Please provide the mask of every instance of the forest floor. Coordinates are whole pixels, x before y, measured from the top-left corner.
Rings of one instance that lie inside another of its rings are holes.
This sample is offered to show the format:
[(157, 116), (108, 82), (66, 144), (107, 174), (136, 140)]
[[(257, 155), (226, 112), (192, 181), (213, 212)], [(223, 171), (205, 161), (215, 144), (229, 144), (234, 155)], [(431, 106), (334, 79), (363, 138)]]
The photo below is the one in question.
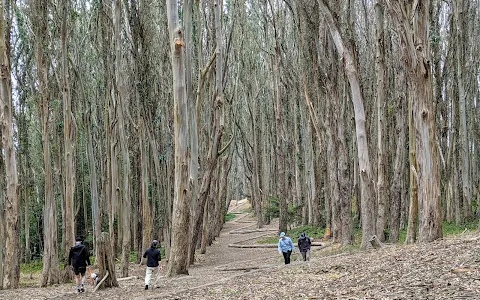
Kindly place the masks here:
[[(89, 285), (85, 294), (76, 294), (74, 283), (41, 288), (37, 286), (14, 290), (0, 291), (0, 299), (480, 299), (480, 234), (468, 232), (426, 244), (402, 245), (392, 245), (384, 244), (382, 248), (363, 250), (355, 248), (342, 249), (335, 245), (327, 244), (323, 247), (313, 248), (311, 262), (298, 261), (295, 253), (290, 265), (283, 265), (283, 257), (278, 254), (276, 248), (232, 248), (228, 244), (255, 244), (255, 239), (264, 239), (276, 235), (277, 224), (272, 223), (261, 232), (253, 231), (255, 227), (254, 219), (245, 211), (245, 202), (233, 203), (233, 211), (239, 215), (233, 220), (226, 223), (220, 235), (204, 255), (198, 255), (195, 265), (189, 268), (189, 275), (166, 279), (161, 271), (156, 287), (144, 291), (145, 266), (131, 264), (130, 275), (136, 278), (119, 282), (119, 287), (93, 292)], [(21, 282), (40, 279), (22, 274)]]

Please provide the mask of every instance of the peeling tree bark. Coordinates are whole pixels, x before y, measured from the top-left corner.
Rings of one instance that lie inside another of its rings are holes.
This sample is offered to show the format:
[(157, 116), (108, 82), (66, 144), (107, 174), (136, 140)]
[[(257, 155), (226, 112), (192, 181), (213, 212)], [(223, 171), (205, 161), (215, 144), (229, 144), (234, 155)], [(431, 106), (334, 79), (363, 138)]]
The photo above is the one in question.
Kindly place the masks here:
[(183, 29), (179, 26), (177, 1), (173, 0), (167, 0), (167, 11), (170, 36), (169, 42), (171, 47), (171, 58), (173, 73), (174, 122), (175, 158), (175, 172), (174, 195), (172, 222), (172, 233), (171, 248), (167, 273), (168, 276), (184, 274), (188, 274), (188, 246), (190, 211), (190, 202), (187, 196), (188, 192), (188, 170), (189, 164), (187, 150), (188, 128), (188, 114), (186, 93), (184, 45), (184, 40)]
[(69, 83), (68, 65), (67, 54), (67, 45), (68, 35), (67, 31), (69, 11), (68, 5), (68, 1), (62, 1), (61, 47), (62, 57), (62, 71), (63, 87), (62, 91), (63, 99), (63, 112), (64, 124), (63, 128), (64, 140), (64, 161), (65, 165), (64, 204), (63, 237), (64, 261), (68, 261), (68, 251), (75, 243), (75, 229), (74, 200), (75, 186), (76, 182), (75, 155), (76, 129), (75, 120), (71, 109), (72, 107)]
[(40, 114), (42, 125), (42, 136), (44, 167), (44, 176), (45, 180), (44, 195), (43, 228), (44, 244), (43, 267), (41, 285), (54, 284), (59, 282), (58, 242), (57, 217), (57, 206), (53, 191), (53, 182), (50, 147), (50, 112), (49, 103), (47, 57), (44, 52), (48, 44), (46, 36), (45, 36), (48, 31), (47, 26), (48, 18), (47, 14), (48, 10), (46, 1), (37, 0), (33, 2), (33, 8), (35, 12), (32, 22), (36, 34), (35, 47), (35, 56), (40, 97)]
[[(5, 217), (5, 229), (3, 233), (5, 234), (5, 258), (3, 262), (5, 275), (4, 279), (6, 288), (18, 288), (20, 276), (20, 215), (19, 217), (21, 200), (19, 194), (19, 188), (17, 168), (17, 163), (15, 154), (13, 121), (12, 110), (12, 94), (11, 77), (10, 60), (8, 51), (10, 42), (5, 39), (5, 26), (4, 15), (5, 1), (0, 1), (0, 87), (0, 127), (2, 134), (1, 138), (6, 180)], [(10, 32), (10, 26), (6, 29)], [(0, 261), (4, 258), (0, 255)]]
[(369, 244), (369, 238), (375, 234), (375, 216), (374, 211), (375, 195), (373, 185), (372, 171), (370, 162), (366, 130), (365, 125), (365, 111), (363, 101), (363, 97), (359, 82), (355, 59), (350, 50), (345, 47), (344, 42), (340, 34), (337, 22), (334, 18), (330, 9), (326, 4), (324, 0), (319, 0), (318, 2), (329, 27), (332, 38), (339, 54), (344, 60), (345, 71), (350, 84), (352, 99), (355, 115), (355, 127), (357, 147), (357, 152), (359, 163), (360, 173), (361, 205), (362, 227), (362, 240), (361, 247), (366, 248)]
[(469, 219), (473, 217), (472, 208), (470, 173), (470, 169), (468, 139), (466, 109), (466, 95), (465, 91), (463, 70), (465, 69), (464, 59), (465, 55), (464, 46), (464, 29), (463, 31), (464, 14), (463, 10), (464, 4), (464, 0), (455, 0), (457, 1), (452, 1), (454, 14), (454, 19), (456, 40), (455, 44), (456, 52), (456, 59), (455, 63), (456, 67), (458, 92), (459, 118), (460, 124), (459, 128), (460, 144), (461, 169), (462, 185), (462, 197), (464, 201), (463, 207), (465, 218)]
[(386, 93), (385, 84), (386, 71), (385, 62), (384, 35), (384, 22), (383, 1), (379, 0), (375, 5), (376, 21), (376, 55), (377, 77), (377, 162), (377, 208), (378, 210), (376, 226), (376, 234), (381, 243), (385, 241), (385, 233), (387, 217), (386, 212), (387, 199), (386, 166), (385, 139), (384, 135), (385, 124), (384, 117)]
[(412, 169), (418, 180), (418, 199), (420, 210), (419, 241), (428, 242), (443, 237), (440, 186), (439, 156), (438, 152), (435, 126), (436, 114), (433, 99), (432, 71), (430, 58), (429, 35), (429, 21), (430, 1), (417, 1), (413, 7), (403, 1), (386, 0), (388, 8), (398, 27), (405, 53), (405, 58), (411, 73), (412, 92), (414, 97), (412, 105), (412, 115), (415, 132), (416, 163), (418, 168), (412, 165)]
[(121, 27), (122, 19), (121, 4), (120, 0), (115, 0), (114, 13), (114, 27), (115, 49), (116, 56), (115, 59), (115, 67), (116, 96), (118, 113), (117, 117), (118, 125), (118, 131), (122, 156), (123, 176), (123, 195), (118, 198), (121, 199), (121, 216), (122, 234), (121, 238), (122, 256), (122, 266), (121, 264), (122, 277), (128, 277), (128, 272), (129, 261), (131, 246), (131, 209), (130, 186), (130, 160), (129, 156), (125, 125), (125, 121), (127, 113), (127, 96), (125, 80), (121, 74), (123, 74), (122, 61), (122, 53), (121, 48), (122, 44), (121, 33)]

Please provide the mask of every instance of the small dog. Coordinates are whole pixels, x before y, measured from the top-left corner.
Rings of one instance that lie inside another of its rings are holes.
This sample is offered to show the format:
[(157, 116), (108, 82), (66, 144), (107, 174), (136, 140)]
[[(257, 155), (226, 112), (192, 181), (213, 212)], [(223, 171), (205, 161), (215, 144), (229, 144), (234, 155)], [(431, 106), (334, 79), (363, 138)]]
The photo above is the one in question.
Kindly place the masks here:
[(91, 277), (93, 281), (93, 286), (96, 286), (100, 280), (100, 278), (96, 273), (92, 273), (91, 276)]

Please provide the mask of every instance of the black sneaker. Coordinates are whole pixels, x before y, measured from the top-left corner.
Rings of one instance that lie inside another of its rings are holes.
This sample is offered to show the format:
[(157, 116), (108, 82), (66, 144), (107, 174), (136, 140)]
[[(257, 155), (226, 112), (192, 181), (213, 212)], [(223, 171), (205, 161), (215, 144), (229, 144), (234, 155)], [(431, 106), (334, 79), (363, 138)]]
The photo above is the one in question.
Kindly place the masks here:
[(83, 292), (81, 293), (85, 292), (85, 290), (83, 286), (80, 290), (80, 292)]
[(145, 290), (148, 290), (148, 285), (145, 285)]

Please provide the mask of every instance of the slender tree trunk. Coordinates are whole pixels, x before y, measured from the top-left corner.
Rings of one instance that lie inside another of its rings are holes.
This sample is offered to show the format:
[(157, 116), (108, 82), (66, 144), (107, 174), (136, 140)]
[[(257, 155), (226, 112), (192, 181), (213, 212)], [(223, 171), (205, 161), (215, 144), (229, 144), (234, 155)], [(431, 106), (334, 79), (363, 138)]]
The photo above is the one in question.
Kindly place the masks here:
[(414, 100), (412, 105), (413, 123), (416, 134), (416, 140), (417, 168), (411, 169), (418, 181), (418, 201), (421, 208), (421, 215), (419, 227), (419, 241), (424, 242), (432, 241), (443, 236), (441, 207), (439, 157), (436, 139), (435, 125), (436, 115), (433, 99), (432, 72), (430, 64), (429, 29), (429, 21), (430, 1), (423, 1), (412, 7), (399, 1), (387, 0), (388, 5), (397, 23), (404, 48), (406, 60), (411, 72), (411, 78)]
[(225, 217), (228, 208), (227, 204), (229, 200), (227, 199), (228, 195), (228, 179), (230, 172), (232, 164), (233, 150), (230, 150), (227, 156), (222, 159), (222, 164), (220, 180), (218, 197), (221, 204), (221, 209), (217, 212), (220, 214), (216, 216), (217, 222), (215, 236), (219, 236), (224, 223), (225, 223)]
[(384, 22), (383, 1), (379, 0), (375, 3), (376, 21), (376, 55), (377, 77), (377, 197), (377, 207), (378, 211), (376, 227), (376, 233), (381, 242), (385, 241), (385, 232), (387, 221), (386, 211), (387, 197), (386, 168), (385, 138), (383, 135), (385, 127), (384, 114), (385, 100), (386, 96), (385, 81), (386, 74), (385, 61), (384, 36)]
[[(5, 287), (3, 286), (4, 280), (4, 250), (5, 244), (4, 246), (5, 236), (5, 226), (4, 205), (5, 199), (4, 186), (0, 184), (0, 262), (1, 260), (0, 267), (0, 290), (1, 290)], [(3, 159), (0, 159), (0, 171), (2, 175), (4, 174), (3, 161)], [(2, 134), (0, 130), (0, 139)]]
[(275, 122), (276, 130), (276, 143), (275, 147), (276, 151), (277, 166), (277, 192), (279, 203), (279, 211), (280, 215), (279, 224), (279, 232), (286, 232), (287, 230), (288, 215), (287, 196), (285, 184), (285, 164), (285, 144), (284, 142), (285, 134), (283, 130), (283, 113), (282, 92), (280, 75), (281, 55), (279, 28), (277, 12), (278, 2), (272, 3), (272, 0), (268, 0), (273, 16), (273, 27), (275, 35), (275, 55), (273, 58), (273, 71)]
[(140, 192), (142, 216), (143, 216), (142, 223), (142, 245), (145, 249), (148, 248), (152, 239), (153, 228), (152, 211), (153, 206), (151, 207), (148, 195), (148, 188), (149, 184), (148, 179), (148, 147), (147, 143), (145, 130), (145, 126), (142, 119), (140, 122), (139, 142), (140, 156), (140, 170), (141, 174), (140, 178)]
[(75, 229), (74, 200), (75, 186), (76, 182), (75, 173), (76, 173), (75, 158), (76, 125), (71, 108), (72, 106), (70, 93), (68, 67), (67, 52), (67, 46), (68, 34), (67, 27), (69, 12), (68, 1), (62, 1), (61, 47), (62, 57), (62, 71), (63, 87), (62, 91), (63, 99), (63, 110), (64, 124), (63, 128), (64, 138), (64, 160), (65, 166), (64, 203), (64, 216), (63, 225), (65, 229), (65, 235), (62, 240), (64, 252), (64, 261), (68, 261), (68, 249), (75, 244)]
[(328, 195), (330, 205), (331, 213), (331, 234), (333, 237), (333, 242), (338, 243), (341, 241), (342, 235), (341, 228), (342, 228), (340, 212), (341, 210), (341, 205), (339, 197), (339, 192), (338, 167), (337, 158), (338, 154), (336, 134), (337, 134), (335, 129), (337, 125), (337, 104), (339, 101), (338, 94), (331, 85), (328, 89), (327, 87), (329, 97), (326, 108), (325, 127), (327, 141), (326, 139), (327, 167), (329, 191)]
[[(223, 72), (222, 63), (223, 63), (222, 56), (222, 41), (221, 20), (220, 16), (222, 11), (223, 6), (221, 0), (216, 0), (215, 17), (216, 38), (217, 44), (215, 57), (216, 61), (215, 98), (213, 105), (214, 116), (213, 119), (213, 138), (210, 144), (205, 165), (205, 169), (199, 191), (197, 205), (195, 211), (195, 219), (193, 231), (193, 236), (190, 242), (192, 248), (197, 244), (204, 217), (204, 207), (209, 194), (213, 173), (215, 171), (219, 154), (224, 125), (222, 116), (223, 112), (223, 85), (222, 76)], [(193, 256), (190, 257), (190, 262), (193, 262)], [(197, 100), (197, 105), (199, 105), (198, 98)]]
[(172, 231), (171, 250), (169, 258), (169, 263), (167, 271), (168, 276), (184, 274), (188, 274), (188, 243), (190, 211), (190, 202), (187, 197), (188, 183), (188, 175), (189, 165), (187, 149), (188, 131), (188, 115), (186, 91), (184, 47), (183, 29), (179, 26), (177, 1), (173, 0), (167, 0), (167, 11), (170, 36), (171, 54), (171, 58), (173, 73), (174, 121), (175, 159), (175, 172), (174, 195), (172, 222)]
[[(152, 154), (151, 152), (153, 158), (155, 171), (155, 182), (157, 186), (157, 194), (159, 198), (161, 194), (162, 181), (161, 183), (161, 177), (163, 177), (161, 173), (161, 166), (159, 158), (157, 154), (159, 153), (157, 143), (150, 129), (149, 128), (148, 133), (149, 138)], [(170, 209), (171, 205), (170, 201), (168, 197), (162, 197), (164, 202), (160, 206), (160, 211), (164, 210), (163, 220), (165, 220), (165, 224), (170, 224), (172, 219), (171, 216), (171, 211)], [(169, 257), (171, 241), (170, 230), (167, 225), (167, 228), (164, 228), (166, 233), (164, 236), (164, 245), (165, 249), (166, 257)], [(168, 181), (167, 177), (165, 186), (167, 186), (164, 190), (168, 190)]]
[(44, 167), (44, 191), (45, 199), (43, 215), (43, 232), (44, 242), (43, 265), (42, 278), (41, 285), (54, 284), (59, 282), (58, 241), (57, 218), (57, 206), (53, 191), (53, 182), (50, 147), (50, 130), (49, 126), (50, 120), (49, 96), (48, 87), (48, 74), (47, 67), (48, 63), (46, 54), (43, 52), (48, 48), (48, 44), (46, 35), (48, 31), (47, 22), (47, 14), (48, 10), (46, 2), (38, 0), (33, 3), (35, 14), (32, 21), (35, 32), (35, 55), (37, 75), (39, 83), (40, 103), (40, 114), (42, 125), (42, 136)]
[(362, 240), (361, 247), (365, 248), (370, 245), (369, 240), (375, 233), (375, 216), (374, 211), (375, 197), (373, 185), (373, 180), (368, 148), (367, 135), (365, 124), (365, 113), (363, 101), (363, 96), (359, 82), (355, 58), (350, 49), (345, 48), (340, 32), (329, 7), (325, 4), (325, 0), (319, 0), (318, 2), (329, 27), (332, 38), (339, 54), (344, 60), (346, 74), (350, 84), (352, 100), (354, 106), (356, 131), (357, 152), (359, 163), (360, 174), (361, 204), (362, 226)]
[(402, 99), (398, 97), (395, 116), (396, 116), (396, 138), (397, 140), (393, 174), (393, 179), (391, 183), (391, 198), (390, 221), (389, 229), (390, 229), (389, 241), (393, 243), (398, 242), (400, 234), (401, 214), (401, 210), (404, 199), (405, 173), (405, 157), (406, 159), (405, 147), (406, 143), (405, 138), (405, 113), (406, 113)]
[(97, 172), (94, 153), (93, 140), (93, 133), (91, 128), (92, 124), (90, 103), (88, 103), (88, 108), (87, 106), (85, 90), (84, 84), (82, 78), (75, 68), (74, 69), (75, 74), (78, 79), (81, 91), (81, 95), (83, 104), (86, 111), (84, 118), (84, 126), (86, 131), (87, 141), (87, 145), (86, 145), (88, 165), (89, 169), (90, 191), (90, 196), (92, 213), (92, 217), (93, 237), (95, 248), (95, 256), (99, 255), (98, 254), (97, 239), (101, 236), (101, 227), (102, 223), (100, 211), (99, 199), (99, 195), (97, 183)]
[(352, 200), (351, 180), (349, 164), (348, 151), (345, 132), (345, 119), (346, 101), (341, 101), (343, 102), (342, 106), (339, 110), (339, 114), (337, 120), (337, 163), (338, 165), (337, 174), (339, 190), (340, 214), (341, 224), (341, 242), (343, 246), (352, 245), (354, 241), (353, 229), (352, 206)]
[[(31, 258), (30, 241), (30, 200), (30, 189), (27, 185), (25, 188), (24, 198), (25, 200), (24, 204), (25, 208), (24, 218), (25, 238), (25, 263), (30, 263)], [(27, 170), (27, 174), (26, 178), (30, 178), (28, 176), (29, 172)], [(1, 287), (1, 283), (0, 281), (0, 285)]]
[(125, 80), (121, 74), (123, 74), (122, 53), (121, 47), (122, 43), (121, 34), (121, 27), (122, 19), (121, 4), (120, 0), (116, 0), (114, 9), (115, 43), (116, 52), (115, 63), (116, 67), (115, 71), (116, 93), (119, 114), (118, 115), (118, 130), (122, 157), (123, 175), (123, 197), (121, 197), (121, 206), (122, 212), (121, 216), (122, 232), (122, 263), (121, 268), (123, 277), (128, 277), (128, 272), (129, 261), (131, 246), (131, 216), (130, 177), (130, 160), (128, 150), (128, 144), (126, 136), (125, 121), (127, 113), (127, 95), (125, 83)]
[(208, 214), (209, 206), (212, 206), (208, 198), (207, 201), (205, 203), (203, 214), (203, 218), (201, 232), (200, 252), (201, 254), (205, 254), (206, 252), (207, 241), (208, 221)]
[(418, 187), (417, 183), (418, 179), (415, 171), (418, 167), (417, 168), (416, 147), (416, 141), (414, 133), (413, 114), (413, 94), (412, 90), (409, 84), (408, 103), (409, 141), (409, 164), (410, 168), (409, 179), (410, 193), (408, 221), (407, 232), (405, 243), (412, 243), (416, 242), (417, 238), (418, 224), (419, 212), (418, 191)]
[(220, 170), (220, 166), (218, 163), (213, 174), (211, 189), (209, 195), (209, 200), (207, 224), (207, 244), (208, 246), (212, 245), (214, 237), (214, 232), (215, 218), (216, 212), (219, 206), (218, 189), (218, 181)]
[(259, 167), (261, 159), (259, 155), (260, 142), (260, 138), (258, 135), (259, 131), (257, 119), (259, 118), (260, 110), (260, 106), (257, 97), (253, 96), (252, 99), (251, 117), (252, 119), (251, 125), (251, 129), (253, 137), (252, 144), (253, 149), (252, 162), (252, 188), (253, 197), (252, 201), (255, 205), (255, 213), (257, 221), (257, 227), (262, 229), (263, 225), (262, 206), (262, 201), (260, 189), (260, 167)]
[[(192, 75), (194, 71), (192, 54), (194, 49), (193, 36), (193, 0), (186, 0), (184, 6), (185, 6), (184, 13), (185, 43), (185, 56), (186, 78), (186, 94), (188, 106), (189, 130), (188, 129), (189, 139), (190, 154), (189, 171), (190, 185), (189, 189), (190, 207), (190, 214), (191, 212), (189, 238), (190, 242), (194, 236), (195, 209), (197, 205), (199, 184), (198, 185), (199, 169), (199, 163), (198, 126), (196, 108), (197, 104), (194, 95)], [(203, 86), (202, 67), (202, 46), (201, 29), (197, 29), (199, 37), (197, 41), (198, 45), (198, 67), (199, 71), (198, 88), (200, 89), (201, 81)], [(189, 247), (189, 264), (193, 264), (195, 245), (192, 243)], [(200, 26), (201, 23), (200, 1), (196, 1), (197, 13), (198, 20), (195, 26)], [(200, 97), (201, 90), (197, 90), (197, 97)]]
[(465, 218), (470, 219), (473, 215), (472, 211), (471, 186), (470, 178), (469, 174), (470, 170), (469, 165), (469, 151), (467, 129), (466, 104), (466, 96), (464, 84), (464, 74), (463, 76), (465, 54), (464, 47), (464, 28), (463, 24), (465, 16), (463, 10), (464, 4), (464, 0), (455, 0), (457, 1), (452, 1), (454, 13), (454, 19), (456, 40), (455, 44), (456, 52), (456, 64), (458, 93), (459, 113), (460, 129), (459, 127), (461, 167), (462, 185), (462, 197), (464, 200), (463, 210), (464, 209)]
[(301, 147), (300, 140), (301, 140), (299, 128), (302, 120), (299, 116), (299, 100), (295, 99), (293, 103), (294, 127), (294, 143), (295, 147), (294, 158), (294, 175), (295, 179), (294, 202), (296, 206), (302, 206), (302, 216), (301, 225), (306, 225), (306, 214), (305, 214), (307, 206), (304, 202), (303, 195), (303, 190), (302, 181), (303, 177), (300, 170), (300, 165), (303, 164), (301, 153)]
[(114, 80), (112, 68), (114, 64), (111, 53), (111, 25), (109, 17), (111, 14), (109, 4), (113, 5), (113, 1), (109, 3), (103, 2), (103, 11), (100, 15), (102, 20), (102, 35), (104, 64), (106, 81), (105, 88), (105, 108), (105, 128), (107, 143), (107, 172), (106, 187), (107, 191), (106, 195), (108, 203), (108, 222), (111, 246), (115, 256), (117, 244), (116, 243), (117, 239), (116, 232), (115, 221), (117, 214), (119, 198), (118, 165), (118, 155), (119, 151), (118, 138), (118, 102), (115, 95), (114, 84)]
[[(0, 115), (2, 138), (2, 148), (5, 161), (6, 190), (5, 209), (5, 265), (4, 270), (5, 274), (4, 281), (6, 288), (18, 288), (20, 276), (20, 258), (18, 254), (20, 250), (20, 216), (19, 216), (21, 201), (19, 194), (19, 188), (16, 155), (15, 157), (14, 136), (12, 110), (12, 98), (11, 75), (9, 52), (9, 42), (5, 38), (5, 23), (4, 14), (5, 2), (2, 0), (0, 8), (0, 58), (1, 70), (0, 95)], [(6, 30), (11, 30), (8, 26)]]

